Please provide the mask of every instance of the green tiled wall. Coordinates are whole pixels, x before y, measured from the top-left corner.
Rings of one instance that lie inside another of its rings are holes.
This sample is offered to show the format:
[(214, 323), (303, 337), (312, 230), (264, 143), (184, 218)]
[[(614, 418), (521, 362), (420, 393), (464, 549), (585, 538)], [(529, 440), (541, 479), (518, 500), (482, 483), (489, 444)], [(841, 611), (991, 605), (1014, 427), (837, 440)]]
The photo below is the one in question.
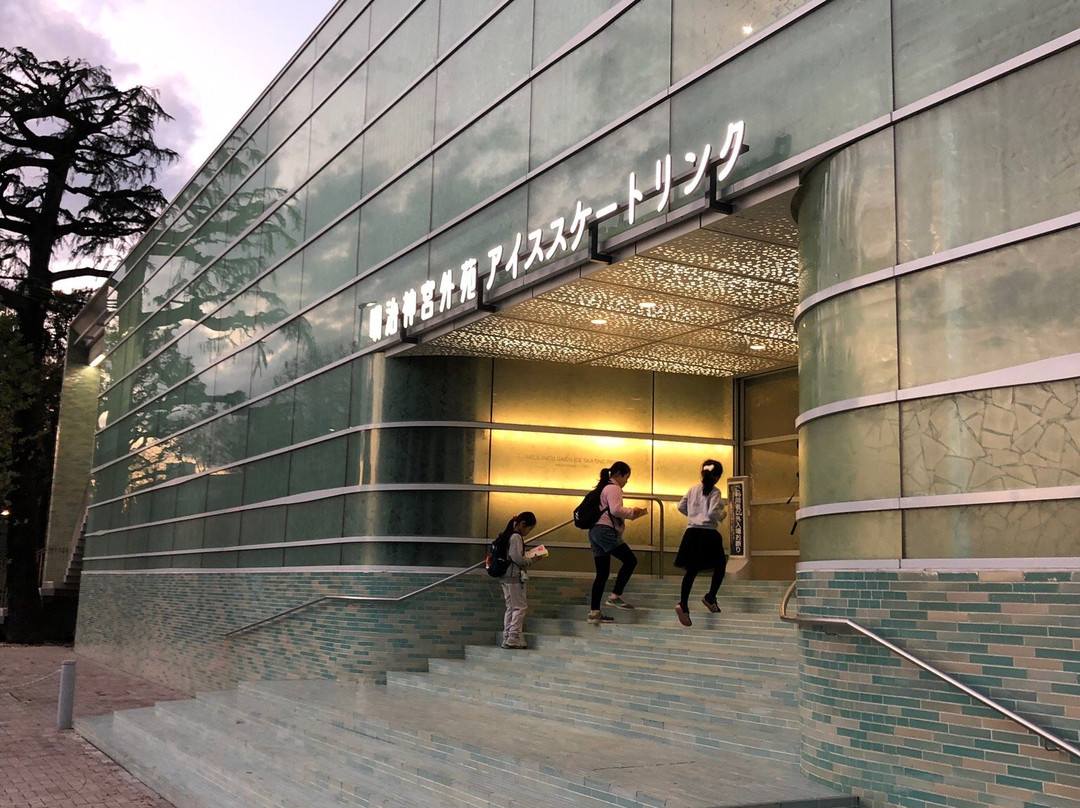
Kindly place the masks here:
[[(490, 644), (502, 627), (504, 606), (499, 584), (480, 570), (401, 603), (328, 601), (252, 631), (226, 638), (229, 631), (325, 595), (361, 595), (397, 597), (431, 583), (442, 575), (411, 573), (337, 572), (239, 572), (138, 574), (103, 573), (83, 575), (75, 649), (82, 655), (182, 691), (232, 688), (241, 681), (290, 678), (320, 678), (385, 681), (385, 670), (425, 670), (428, 657), (460, 657), (466, 644)], [(530, 616), (550, 615), (559, 602), (583, 602), (589, 582), (580, 579), (535, 577), (529, 582)]]
[[(846, 630), (833, 634), (813, 627), (801, 630), (802, 663), (801, 674), (805, 772), (813, 778), (853, 791), (871, 808), (948, 806), (954, 808), (994, 805), (1063, 806), (1080, 802), (1080, 762), (1063, 752), (1043, 750), (1038, 737), (873, 642)], [(1056, 571), (991, 570), (971, 571), (802, 571), (797, 578), (800, 615), (848, 617), (1038, 725), (1076, 745), (1080, 725), (1080, 570)]]

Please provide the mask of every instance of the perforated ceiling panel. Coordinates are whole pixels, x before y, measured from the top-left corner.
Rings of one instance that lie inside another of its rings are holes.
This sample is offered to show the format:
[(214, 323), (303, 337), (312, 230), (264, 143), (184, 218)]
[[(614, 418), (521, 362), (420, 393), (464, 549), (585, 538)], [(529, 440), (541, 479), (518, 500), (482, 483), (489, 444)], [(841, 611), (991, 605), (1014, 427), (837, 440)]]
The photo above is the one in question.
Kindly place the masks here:
[(798, 254), (797, 230), (790, 216), (791, 194), (785, 194), (625, 260), (602, 268), (583, 279), (574, 280), (412, 348), (409, 353), (516, 358), (699, 375), (728, 376), (754, 373), (796, 364), (798, 351), (792, 316), (797, 302)]

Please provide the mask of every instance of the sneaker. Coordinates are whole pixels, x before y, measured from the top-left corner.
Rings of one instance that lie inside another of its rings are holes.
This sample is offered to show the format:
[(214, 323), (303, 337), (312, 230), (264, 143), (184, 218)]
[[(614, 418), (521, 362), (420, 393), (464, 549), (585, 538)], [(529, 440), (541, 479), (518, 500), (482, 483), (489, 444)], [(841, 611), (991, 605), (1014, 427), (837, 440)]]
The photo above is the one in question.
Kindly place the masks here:
[(710, 612), (715, 613), (720, 613), (721, 609), (718, 604), (716, 600), (709, 600), (707, 595), (702, 597), (701, 601)]
[(623, 600), (620, 596), (612, 594), (609, 597), (606, 602), (608, 606), (631, 610), (635, 608), (633, 605)]
[(681, 604), (675, 606), (675, 611), (680, 622), (683, 626), (688, 627), (692, 626), (692, 621), (689, 614), (683, 610)]
[(507, 649), (526, 649), (527, 645), (522, 641), (518, 642), (505, 642), (502, 644), (502, 648)]
[(598, 611), (590, 611), (587, 618), (587, 622), (591, 624), (613, 623), (615, 619), (605, 614), (601, 611), (597, 610)]

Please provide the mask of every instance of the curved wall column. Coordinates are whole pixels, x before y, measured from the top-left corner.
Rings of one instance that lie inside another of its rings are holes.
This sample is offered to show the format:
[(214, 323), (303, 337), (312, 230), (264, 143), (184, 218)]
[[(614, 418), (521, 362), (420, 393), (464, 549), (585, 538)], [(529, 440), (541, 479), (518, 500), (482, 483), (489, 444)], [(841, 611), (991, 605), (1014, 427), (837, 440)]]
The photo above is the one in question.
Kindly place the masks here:
[[(799, 318), (800, 360), (802, 559), (1076, 556), (1080, 541), (1068, 527), (1080, 514), (1080, 500), (1060, 498), (1060, 489), (1080, 482), (1080, 379), (1022, 379), (1018, 370), (1073, 353), (1080, 342), (1080, 286), (1075, 281), (1080, 228), (1046, 227), (1046, 233), (1014, 242), (1003, 237), (1080, 211), (1080, 168), (1074, 149), (1080, 107), (1080, 48), (1073, 47), (898, 123), (830, 157), (807, 172), (797, 204), (803, 256)], [(1001, 371), (993, 385), (921, 398), (903, 391)], [(897, 275), (890, 269), (975, 243), (988, 247), (960, 259)], [(944, 497), (1000, 491), (1002, 502), (948, 505)], [(855, 404), (830, 413), (841, 401)], [(1001, 383), (1016, 368), (1016, 381)]]

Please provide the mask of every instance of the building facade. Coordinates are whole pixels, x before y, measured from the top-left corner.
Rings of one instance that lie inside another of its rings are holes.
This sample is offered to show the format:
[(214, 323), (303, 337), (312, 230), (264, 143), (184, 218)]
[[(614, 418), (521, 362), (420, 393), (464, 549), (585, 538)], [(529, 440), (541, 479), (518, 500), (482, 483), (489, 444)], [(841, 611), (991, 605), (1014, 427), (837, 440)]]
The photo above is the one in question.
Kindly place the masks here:
[[(601, 468), (621, 458), (634, 468), (627, 494), (651, 509), (627, 534), (647, 574), (669, 574), (682, 526), (674, 506), (708, 456), (746, 482), (744, 576), (797, 580), (801, 614), (855, 617), (983, 685), (1023, 714), (1075, 739), (1080, 658), (1080, 342), (1076, 274), (1080, 243), (1080, 3), (1063, 0), (578, 0), (342, 0), (76, 320), (58, 452), (69, 472), (55, 491), (49, 561), (63, 566), (91, 480), (77, 642), (81, 652), (180, 688), (225, 687), (247, 678), (293, 676), (370, 677), (487, 635), (493, 592), (475, 575), (455, 581), (437, 618), (411, 607), (391, 612), (331, 604), (245, 635), (229, 631), (323, 595), (400, 593), (473, 563), (513, 512), (535, 510), (543, 528), (562, 524)], [(984, 804), (1026, 792), (1080, 794), (1076, 764), (971, 711), (870, 643), (803, 630), (804, 767), (809, 775), (860, 793), (873, 805), (923, 805), (956, 787), (956, 804)], [(537, 588), (552, 597), (581, 593), (592, 562), (583, 534), (566, 525), (544, 540), (553, 553)], [(993, 733), (959, 746), (973, 722)]]

